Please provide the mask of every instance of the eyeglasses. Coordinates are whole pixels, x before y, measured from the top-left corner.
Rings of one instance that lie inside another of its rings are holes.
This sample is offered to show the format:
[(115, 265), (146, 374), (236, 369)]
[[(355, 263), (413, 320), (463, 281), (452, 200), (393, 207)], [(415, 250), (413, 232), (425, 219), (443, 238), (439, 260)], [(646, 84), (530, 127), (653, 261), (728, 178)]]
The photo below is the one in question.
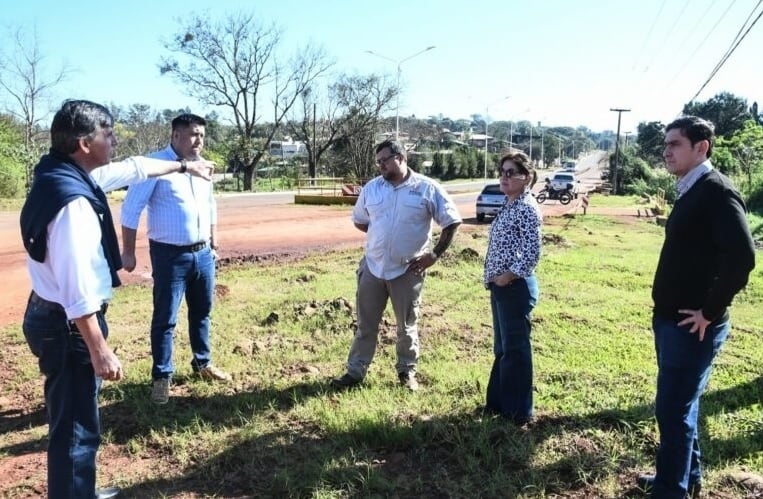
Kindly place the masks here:
[(499, 174), (499, 178), (502, 176), (508, 179), (515, 178), (519, 180), (523, 180), (527, 178), (527, 174), (515, 169), (500, 169)]
[(398, 155), (399, 154), (394, 153), (384, 158), (378, 159), (376, 160), (376, 164), (377, 166), (381, 166), (391, 159)]

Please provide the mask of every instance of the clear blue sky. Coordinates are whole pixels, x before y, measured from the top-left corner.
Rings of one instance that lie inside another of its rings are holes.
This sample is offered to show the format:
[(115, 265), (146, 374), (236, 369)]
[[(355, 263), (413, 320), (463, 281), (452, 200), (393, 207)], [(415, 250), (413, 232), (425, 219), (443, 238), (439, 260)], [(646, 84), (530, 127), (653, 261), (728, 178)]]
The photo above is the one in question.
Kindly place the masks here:
[[(547, 125), (587, 126), (595, 130), (616, 129), (617, 115), (609, 108), (632, 108), (623, 115), (622, 131), (635, 131), (638, 121), (670, 121), (700, 88), (732, 42), (759, 0), (547, 0), (543, 1), (497, 0), (389, 0), (381, 3), (358, 0), (297, 1), (210, 0), (136, 0), (106, 3), (52, 0), (26, 0), (6, 4), (0, 24), (35, 29), (48, 65), (69, 65), (76, 70), (56, 93), (54, 106), (70, 96), (125, 106), (136, 103), (148, 104), (157, 109), (186, 107), (202, 115), (212, 111), (184, 94), (182, 87), (166, 76), (160, 76), (157, 66), (161, 56), (168, 54), (161, 44), (179, 29), (179, 19), (195, 11), (218, 17), (241, 10), (253, 10), (263, 21), (274, 22), (284, 29), (283, 56), (306, 44), (321, 45), (336, 62), (335, 71), (396, 73), (396, 64), (366, 53), (367, 49), (398, 61), (433, 44), (436, 48), (402, 64), (403, 91), (399, 114), (423, 117), (439, 114), (455, 119), (489, 111), (490, 119), (527, 119)], [(697, 100), (706, 100), (721, 91), (729, 91), (763, 107), (762, 19), (751, 31)], [(0, 35), (0, 47), (8, 47), (6, 29)]]

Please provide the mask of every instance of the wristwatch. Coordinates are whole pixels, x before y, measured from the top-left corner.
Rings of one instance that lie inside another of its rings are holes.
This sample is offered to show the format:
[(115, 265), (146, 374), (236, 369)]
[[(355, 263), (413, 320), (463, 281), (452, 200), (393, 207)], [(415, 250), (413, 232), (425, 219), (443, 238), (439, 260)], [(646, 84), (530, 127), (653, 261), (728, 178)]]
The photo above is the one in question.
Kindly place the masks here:
[(180, 168), (179, 172), (182, 173), (186, 173), (187, 169), (187, 162), (185, 159), (181, 159), (180, 162)]

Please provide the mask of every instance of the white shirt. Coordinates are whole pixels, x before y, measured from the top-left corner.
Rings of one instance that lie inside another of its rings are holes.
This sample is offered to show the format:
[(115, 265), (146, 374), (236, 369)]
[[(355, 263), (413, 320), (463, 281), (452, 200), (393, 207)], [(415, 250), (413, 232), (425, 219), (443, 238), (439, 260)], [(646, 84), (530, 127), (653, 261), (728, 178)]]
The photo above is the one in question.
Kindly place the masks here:
[[(70, 320), (98, 311), (103, 303), (112, 298), (111, 275), (102, 247), (100, 221), (88, 200), (79, 196), (62, 208), (48, 225), (46, 256), (44, 262), (37, 262), (27, 255), (27, 265), (34, 292), (45, 300), (61, 304)], [(96, 168), (91, 174), (94, 181), (106, 192), (147, 179), (145, 166), (161, 161), (138, 157)]]
[(428, 177), (410, 170), (410, 176), (396, 187), (379, 175), (366, 184), (362, 189), (352, 213), (352, 221), (357, 224), (368, 225), (365, 258), (369, 269), (373, 275), (380, 279), (391, 280), (403, 274), (406, 270), (409, 261), (427, 251), (430, 243), (432, 219), (441, 227), (446, 227), (454, 223), (460, 223), (462, 219), (455, 204), (441, 185)]
[[(121, 210), (121, 225), (131, 229), (137, 229), (143, 209), (147, 207), (147, 233), (150, 240), (168, 244), (183, 246), (211, 240), (211, 225), (217, 224), (217, 212), (212, 183), (202, 178), (194, 177), (187, 173), (171, 173), (160, 177), (155, 177), (130, 187)], [(151, 155), (150, 157), (175, 161), (177, 156), (172, 147), (168, 147)]]

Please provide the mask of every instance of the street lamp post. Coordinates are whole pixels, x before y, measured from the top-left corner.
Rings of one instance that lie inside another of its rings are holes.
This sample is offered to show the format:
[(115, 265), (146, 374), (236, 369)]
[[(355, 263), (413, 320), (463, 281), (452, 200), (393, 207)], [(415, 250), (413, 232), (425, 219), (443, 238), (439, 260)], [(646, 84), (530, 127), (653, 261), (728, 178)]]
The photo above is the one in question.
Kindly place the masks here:
[(533, 162), (532, 160), (533, 140), (533, 127), (531, 121), (530, 123), (530, 137), (529, 154), (530, 164), (534, 163)]
[(544, 152), (545, 154), (544, 139), (545, 133), (540, 121), (539, 120), (538, 125), (538, 126), (541, 130), (541, 152), (540, 156), (541, 156), (540, 160), (541, 162), (540, 166), (541, 168), (545, 168), (545, 159)]
[(486, 105), (486, 111), (484, 119), (485, 123), (485, 141), (484, 160), (483, 173), (485, 181), (487, 181), (487, 174), (488, 152), (488, 119), (489, 107), (491, 106), (509, 99), (511, 96), (506, 96), (500, 99), (499, 99), (492, 103)]
[(435, 46), (430, 46), (422, 50), (400, 60), (396, 60), (370, 50), (366, 50), (365, 52), (376, 56), (394, 63), (397, 65), (397, 81), (396, 85), (397, 89), (396, 96), (396, 117), (395, 140), (399, 140), (399, 107), (400, 85), (402, 69), (401, 67), (403, 63), (423, 53), (435, 48)]

